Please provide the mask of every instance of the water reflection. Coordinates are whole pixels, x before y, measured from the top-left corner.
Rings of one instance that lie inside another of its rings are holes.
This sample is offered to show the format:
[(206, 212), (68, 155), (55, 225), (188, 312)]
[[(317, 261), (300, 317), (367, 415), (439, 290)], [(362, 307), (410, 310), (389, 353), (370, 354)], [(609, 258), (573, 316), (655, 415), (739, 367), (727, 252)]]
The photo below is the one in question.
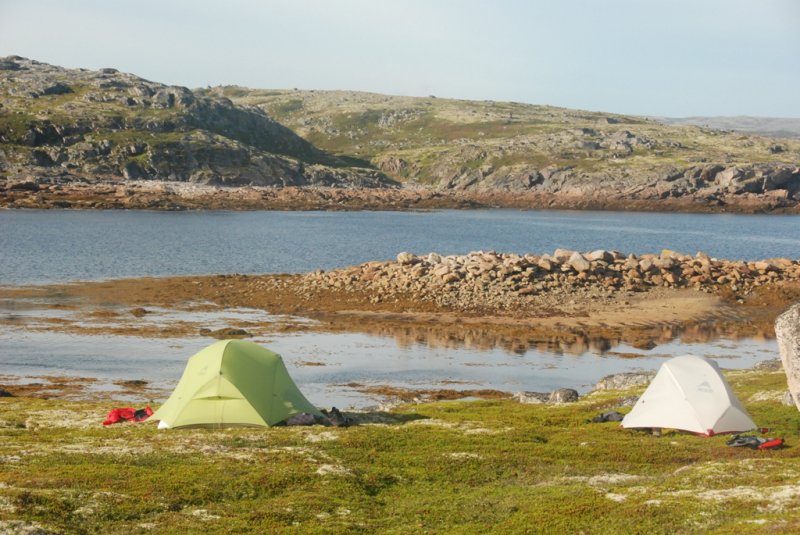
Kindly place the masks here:
[(510, 327), (505, 325), (487, 327), (483, 326), (469, 327), (462, 324), (452, 325), (418, 325), (362, 324), (353, 329), (367, 334), (394, 339), (399, 349), (422, 345), (432, 349), (464, 349), (482, 351), (500, 349), (510, 354), (523, 355), (531, 351), (546, 352), (567, 355), (581, 355), (587, 353), (602, 355), (624, 344), (639, 349), (648, 349), (678, 340), (686, 344), (708, 343), (720, 340), (732, 340), (751, 339), (763, 343), (775, 338), (771, 322), (757, 323), (745, 323), (728, 320), (713, 320), (691, 324), (628, 328), (564, 329), (560, 330)]

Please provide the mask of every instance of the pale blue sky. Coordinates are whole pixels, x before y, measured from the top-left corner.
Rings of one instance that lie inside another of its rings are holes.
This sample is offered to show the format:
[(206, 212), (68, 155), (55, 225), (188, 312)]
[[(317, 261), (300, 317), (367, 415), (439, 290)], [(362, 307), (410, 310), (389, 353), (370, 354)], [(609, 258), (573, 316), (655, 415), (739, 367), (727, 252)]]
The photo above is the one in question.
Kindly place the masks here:
[(156, 81), (193, 87), (228, 83), (261, 88), (348, 89), (394, 94), (516, 101), (631, 114), (677, 116), (700, 115), (754, 115), (800, 118), (800, 0), (553, 0), (549, 2), (504, 0), (228, 0), (215, 2), (179, 0), (94, 1), (0, 0), (0, 55), (16, 54), (67, 67), (114, 67)]

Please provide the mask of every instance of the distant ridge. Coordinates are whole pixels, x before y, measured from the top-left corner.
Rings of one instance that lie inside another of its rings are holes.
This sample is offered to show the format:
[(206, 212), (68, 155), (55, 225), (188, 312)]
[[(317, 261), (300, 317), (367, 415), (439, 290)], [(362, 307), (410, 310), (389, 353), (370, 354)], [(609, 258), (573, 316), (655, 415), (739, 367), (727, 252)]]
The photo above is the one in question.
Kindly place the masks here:
[(772, 137), (789, 138), (800, 138), (800, 118), (786, 118), (743, 116), (697, 116), (683, 118), (653, 117), (653, 119), (667, 125), (680, 125), (704, 127), (722, 130), (736, 131)]

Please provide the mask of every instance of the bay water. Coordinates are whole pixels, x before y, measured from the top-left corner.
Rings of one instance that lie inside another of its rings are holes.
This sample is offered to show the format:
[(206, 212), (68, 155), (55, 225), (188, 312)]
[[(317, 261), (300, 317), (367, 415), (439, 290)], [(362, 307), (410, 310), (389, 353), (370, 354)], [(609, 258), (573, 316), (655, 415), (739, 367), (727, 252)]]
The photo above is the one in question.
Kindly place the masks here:
[[(698, 251), (729, 260), (800, 256), (800, 216), (732, 215), (493, 210), (410, 212), (220, 212), (74, 211), (0, 210), (0, 285), (6, 286), (127, 277), (230, 273), (291, 273), (348, 266), (371, 260), (392, 259), (400, 252), (462, 254), (477, 250), (542, 254), (561, 248), (578, 250), (613, 249), (628, 253), (657, 253), (665, 248), (692, 254)], [(420, 388), (527, 390), (544, 391), (568, 386), (586, 392), (596, 380), (608, 373), (656, 369), (666, 358), (685, 353), (701, 354), (717, 359), (722, 367), (741, 368), (778, 355), (774, 340), (715, 340), (699, 343), (673, 340), (646, 351), (621, 345), (608, 352), (588, 348), (577, 354), (531, 348), (520, 354), (497, 347), (445, 346), (366, 334), (286, 333), (255, 340), (283, 354), (293, 376), (312, 401), (320, 405), (366, 406), (376, 400), (348, 386), (352, 383)], [(198, 336), (181, 339), (150, 339), (122, 336), (97, 336), (29, 331), (9, 326), (0, 328), (0, 375), (27, 377), (62, 375), (96, 377), (110, 384), (114, 379), (145, 379), (168, 390), (176, 382), (188, 357), (214, 340)], [(19, 313), (8, 303), (0, 303), (0, 317)], [(268, 314), (261, 311), (244, 311), (248, 314)], [(310, 360), (323, 365), (302, 365)]]

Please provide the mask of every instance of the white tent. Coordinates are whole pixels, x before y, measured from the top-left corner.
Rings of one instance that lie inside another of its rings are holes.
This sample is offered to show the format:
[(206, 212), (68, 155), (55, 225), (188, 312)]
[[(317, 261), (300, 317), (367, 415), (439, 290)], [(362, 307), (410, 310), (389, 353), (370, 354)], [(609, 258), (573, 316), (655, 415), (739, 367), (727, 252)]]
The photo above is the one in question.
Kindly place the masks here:
[(683, 430), (708, 436), (723, 433), (748, 431), (757, 427), (733, 392), (714, 361), (691, 355), (685, 355), (671, 359), (663, 364), (647, 389), (621, 423), (624, 428), (665, 428)]

